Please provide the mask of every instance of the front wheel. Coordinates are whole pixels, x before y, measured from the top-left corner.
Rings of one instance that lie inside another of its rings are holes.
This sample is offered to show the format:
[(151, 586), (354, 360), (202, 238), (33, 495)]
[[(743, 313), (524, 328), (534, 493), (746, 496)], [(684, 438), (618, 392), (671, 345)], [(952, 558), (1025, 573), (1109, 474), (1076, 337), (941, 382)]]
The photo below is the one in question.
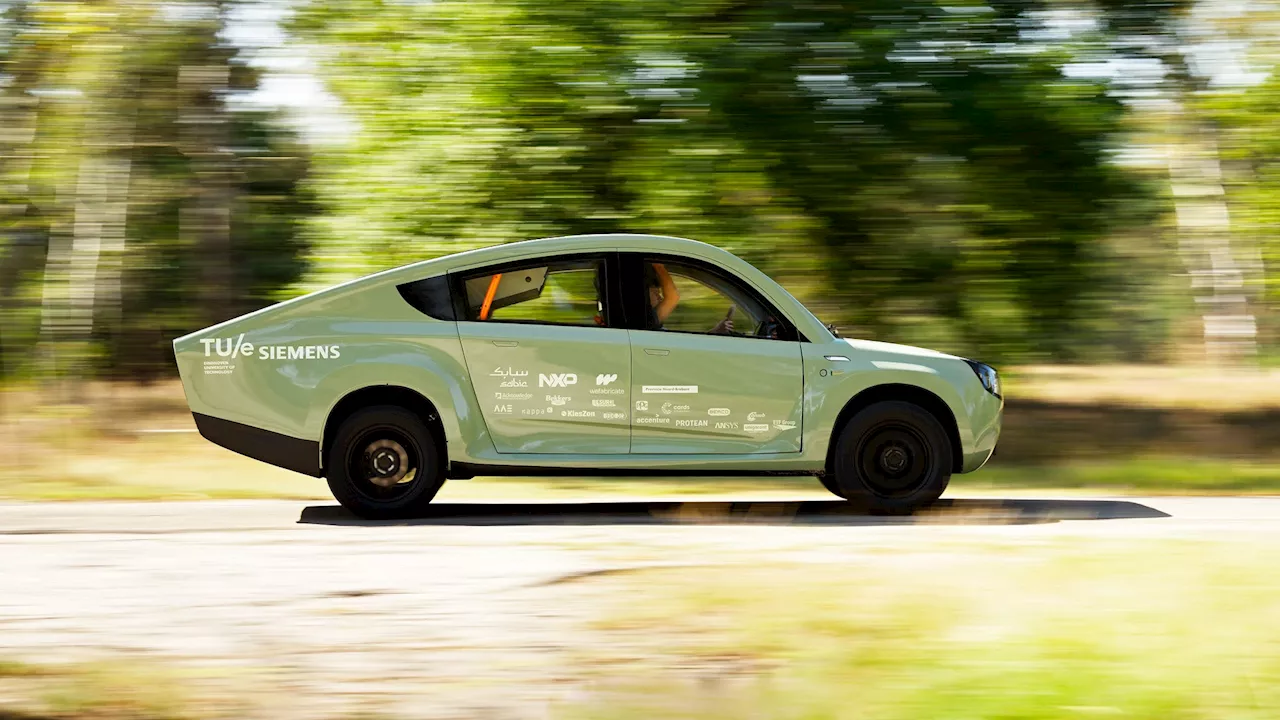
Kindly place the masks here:
[(327, 482), (336, 500), (351, 512), (368, 519), (384, 519), (410, 516), (418, 512), (430, 502), (444, 482), (441, 457), (431, 434), (417, 414), (396, 406), (376, 406), (360, 410), (342, 423), (329, 450), (327, 461)]
[(843, 429), (837, 442), (834, 463), (834, 480), (842, 496), (855, 504), (874, 511), (904, 513), (937, 500), (948, 485), (952, 465), (952, 448), (943, 426), (931, 413), (914, 404), (898, 401), (887, 401), (871, 405), (855, 415)]
[(818, 479), (826, 490), (842, 499), (847, 499), (840, 487), (837, 483), (834, 475), (830, 473), (823, 473), (818, 475)]

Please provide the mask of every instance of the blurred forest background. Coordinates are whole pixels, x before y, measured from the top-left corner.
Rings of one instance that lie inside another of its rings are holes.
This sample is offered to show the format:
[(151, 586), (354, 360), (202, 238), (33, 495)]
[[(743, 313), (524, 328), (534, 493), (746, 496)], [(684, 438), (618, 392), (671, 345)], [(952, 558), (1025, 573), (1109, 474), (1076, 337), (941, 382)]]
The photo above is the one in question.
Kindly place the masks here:
[(549, 3), (530, 0), (167, 2), (3, 2), (0, 57), (0, 376), (11, 381), (59, 377), (152, 379), (173, 375), (170, 341), (180, 334), (346, 278), (471, 247), (559, 234), (624, 231), (681, 235), (720, 245), (758, 264), (848, 335), (925, 345), (1001, 363), (1216, 362), (1275, 364), (1280, 343), (1280, 8), (1256, 0), (833, 2), (707, 0)]

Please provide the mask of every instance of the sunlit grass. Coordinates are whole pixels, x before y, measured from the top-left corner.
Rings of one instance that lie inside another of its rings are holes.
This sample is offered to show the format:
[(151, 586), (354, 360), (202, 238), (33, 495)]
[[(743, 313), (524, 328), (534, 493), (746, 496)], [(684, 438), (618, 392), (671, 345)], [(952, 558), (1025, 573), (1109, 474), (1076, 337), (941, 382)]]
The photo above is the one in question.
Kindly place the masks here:
[[(27, 500), (149, 500), (262, 499), (331, 500), (326, 482), (267, 465), (217, 447), (195, 434), (144, 435), (127, 438), (103, 438), (86, 434), (73, 436), (74, 452), (60, 454), (52, 442), (11, 452), (0, 472), (0, 498)], [(1168, 457), (1147, 457), (1081, 461), (1027, 466), (1002, 464), (998, 459), (977, 473), (953, 476), (948, 495), (1067, 491), (1122, 494), (1241, 493), (1280, 493), (1280, 462)], [(438, 496), (439, 501), (574, 500), (730, 495), (763, 499), (786, 497), (832, 498), (814, 477), (478, 477), (468, 481), (448, 481)]]
[[(36, 500), (118, 500), (270, 498), (325, 500), (330, 498), (325, 482), (268, 466), (212, 445), (194, 433), (151, 433), (147, 430), (193, 429), (179, 384), (172, 382), (143, 387), (105, 383), (84, 385), (84, 404), (48, 404), (32, 387), (9, 392), (0, 422), (0, 498)], [(1204, 457), (1205, 448), (1188, 446), (1177, 455), (1069, 459), (1061, 462), (1039, 462), (1026, 447), (1020, 447), (1027, 463), (1014, 465), (997, 458), (979, 473), (953, 477), (951, 494), (1056, 491), (1123, 493), (1280, 493), (1280, 460)], [(1142, 402), (1142, 398), (1171, 398), (1192, 407), (1209, 396), (1204, 388), (1223, 390), (1214, 401), (1241, 408), (1251, 402), (1261, 409), (1280, 403), (1253, 372), (1238, 371), (1210, 376), (1194, 368), (1159, 369), (1110, 366), (1089, 368), (1066, 367), (1017, 369), (1009, 374), (1011, 395), (1046, 400)], [(829, 497), (814, 478), (485, 478), (445, 484), (439, 500), (602, 499), (630, 497), (721, 495)], [(1051, 434), (1042, 441), (1050, 448), (1055, 441)]]
[(591, 662), (599, 667), (589, 698), (560, 707), (559, 716), (569, 718), (858, 718), (862, 720), (933, 718), (1070, 719), (1096, 717), (1262, 720), (1280, 715), (1280, 577), (1270, 570), (1280, 561), (1280, 549), (1271, 546), (1244, 553), (1237, 544), (1131, 541), (1005, 548), (997, 555), (952, 546), (935, 556), (886, 553), (841, 566), (764, 565), (650, 570), (610, 581), (615, 611), (598, 625), (611, 639)]

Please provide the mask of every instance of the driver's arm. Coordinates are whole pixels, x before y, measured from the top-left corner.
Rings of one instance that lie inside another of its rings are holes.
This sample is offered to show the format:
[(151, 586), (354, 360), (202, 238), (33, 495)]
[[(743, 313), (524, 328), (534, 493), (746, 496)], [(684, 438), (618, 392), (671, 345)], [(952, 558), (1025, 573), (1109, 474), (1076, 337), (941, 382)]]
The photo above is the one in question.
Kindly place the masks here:
[(662, 263), (653, 263), (654, 270), (658, 277), (662, 298), (661, 302), (654, 308), (659, 324), (665, 322), (677, 305), (680, 298), (679, 293), (672, 279)]

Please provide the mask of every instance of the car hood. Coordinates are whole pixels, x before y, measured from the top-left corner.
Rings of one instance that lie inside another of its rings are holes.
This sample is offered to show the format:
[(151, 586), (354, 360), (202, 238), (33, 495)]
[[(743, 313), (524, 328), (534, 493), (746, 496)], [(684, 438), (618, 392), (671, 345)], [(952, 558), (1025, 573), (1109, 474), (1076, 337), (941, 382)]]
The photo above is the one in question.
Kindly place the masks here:
[(955, 360), (963, 360), (963, 358), (929, 349), (906, 345), (877, 341), (845, 338), (844, 341), (854, 348), (866, 352), (876, 353), (883, 356), (911, 357), (916, 359), (925, 358)]

